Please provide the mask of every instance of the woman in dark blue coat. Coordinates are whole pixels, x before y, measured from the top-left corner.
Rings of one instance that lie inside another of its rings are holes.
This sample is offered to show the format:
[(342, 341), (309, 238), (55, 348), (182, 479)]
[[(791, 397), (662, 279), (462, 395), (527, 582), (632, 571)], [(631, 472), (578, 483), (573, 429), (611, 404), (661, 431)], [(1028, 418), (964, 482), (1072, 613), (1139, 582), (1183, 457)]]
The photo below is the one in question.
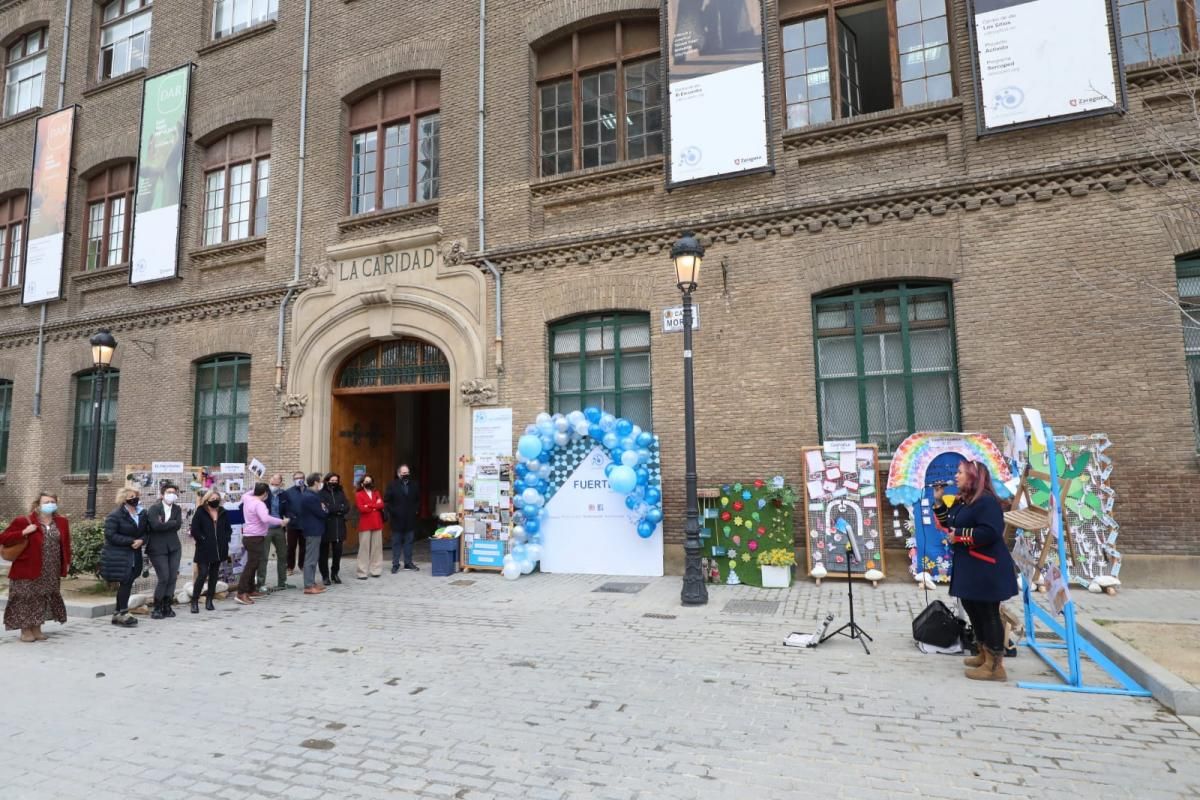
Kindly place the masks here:
[(143, 567), (142, 549), (144, 542), (145, 523), (143, 513), (139, 510), (140, 496), (135, 489), (121, 489), (118, 494), (117, 500), (119, 504), (104, 520), (104, 544), (101, 551), (100, 574), (104, 580), (117, 583), (116, 610), (112, 618), (112, 624), (124, 627), (137, 626), (137, 621), (129, 612), (128, 606), (133, 584)]
[(1003, 510), (992, 486), (991, 476), (986, 466), (980, 462), (962, 461), (955, 476), (959, 494), (949, 508), (942, 500), (943, 488), (935, 489), (937, 504), (934, 509), (940, 526), (947, 531), (953, 554), (950, 595), (960, 598), (981, 646), (979, 655), (966, 660), (966, 677), (976, 680), (1006, 681), (1003, 663), (1006, 642), (1003, 623), (1000, 616), (1000, 604), (1018, 593), (1014, 563), (1003, 538), (1004, 524)]
[(191, 613), (199, 613), (198, 601), (202, 589), (207, 582), (206, 610), (212, 611), (220, 562), (228, 559), (232, 528), (222, 503), (221, 493), (210, 489), (203, 497), (192, 518), (190, 532), (195, 544), (194, 561), (197, 565), (190, 606)]

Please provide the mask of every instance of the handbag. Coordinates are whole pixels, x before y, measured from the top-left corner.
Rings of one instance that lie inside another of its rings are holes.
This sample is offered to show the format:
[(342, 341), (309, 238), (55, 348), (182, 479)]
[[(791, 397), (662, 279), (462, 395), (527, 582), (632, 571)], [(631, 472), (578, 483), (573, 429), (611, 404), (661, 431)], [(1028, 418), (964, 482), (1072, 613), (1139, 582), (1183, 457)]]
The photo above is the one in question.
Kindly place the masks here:
[(912, 627), (913, 638), (919, 642), (941, 648), (947, 648), (959, 643), (962, 631), (958, 619), (951, 609), (941, 600), (934, 600), (913, 620)]
[(2, 546), (0, 546), (0, 559), (10, 561), (15, 561), (25, 550), (28, 544), (28, 537), (23, 537), (22, 540), (16, 543)]

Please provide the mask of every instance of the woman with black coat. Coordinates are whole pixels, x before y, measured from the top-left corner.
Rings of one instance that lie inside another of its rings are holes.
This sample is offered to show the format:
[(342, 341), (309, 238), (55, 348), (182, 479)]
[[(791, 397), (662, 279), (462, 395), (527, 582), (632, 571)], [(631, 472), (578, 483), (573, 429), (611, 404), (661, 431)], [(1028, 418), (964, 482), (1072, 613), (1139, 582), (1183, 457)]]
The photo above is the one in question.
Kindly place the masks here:
[(133, 583), (143, 568), (142, 548), (144, 543), (145, 527), (145, 516), (139, 509), (140, 493), (133, 489), (121, 489), (117, 496), (118, 506), (106, 516), (104, 523), (104, 544), (101, 550), (100, 576), (106, 581), (118, 583), (116, 599), (116, 610), (111, 621), (114, 626), (135, 627), (139, 623), (129, 612), (128, 605)]
[(962, 461), (956, 476), (958, 494), (950, 507), (944, 501), (942, 487), (935, 489), (936, 506), (934, 510), (940, 526), (948, 532), (948, 540), (952, 548), (950, 595), (959, 598), (971, 622), (980, 645), (979, 655), (965, 659), (966, 677), (975, 680), (1003, 681), (1007, 678), (1003, 663), (1006, 647), (1004, 627), (1000, 614), (1000, 604), (1018, 593), (1015, 564), (1004, 541), (1004, 516), (988, 468), (980, 462)]
[(190, 532), (195, 544), (195, 554), (194, 559), (197, 569), (191, 597), (190, 613), (199, 613), (198, 601), (201, 589), (207, 580), (206, 610), (215, 610), (213, 603), (220, 564), (229, 557), (229, 546), (232, 534), (232, 526), (223, 507), (220, 493), (210, 489), (203, 497), (192, 518)]
[(346, 517), (350, 509), (350, 503), (341, 484), (340, 475), (330, 472), (324, 476), (324, 487), (320, 495), (328, 513), (325, 523), (326, 527), (320, 550), (319, 568), (325, 585), (329, 586), (331, 582), (341, 584), (339, 575), (343, 548), (347, 530)]

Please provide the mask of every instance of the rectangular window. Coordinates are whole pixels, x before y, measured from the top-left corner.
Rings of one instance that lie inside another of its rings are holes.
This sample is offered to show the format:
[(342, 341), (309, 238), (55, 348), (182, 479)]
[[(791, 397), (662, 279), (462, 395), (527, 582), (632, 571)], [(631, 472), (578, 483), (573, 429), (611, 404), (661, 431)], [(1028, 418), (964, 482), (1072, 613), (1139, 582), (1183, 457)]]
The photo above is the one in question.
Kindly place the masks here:
[(119, 76), (147, 66), (150, 45), (152, 0), (113, 0), (104, 7), (101, 30), (99, 78), (103, 80)]
[(3, 114), (7, 117), (41, 106), (43, 100), (46, 65), (46, 28), (24, 35), (8, 48), (6, 58), (4, 102)]
[(252, 186), (251, 176), (252, 170), (252, 164), (240, 164), (229, 167), (229, 194), (227, 239), (231, 242), (249, 237), (249, 226)]
[(213, 38), (217, 39), (229, 36), (251, 27), (277, 18), (278, 8), (278, 0), (215, 0), (214, 12)]
[(87, 252), (85, 270), (92, 271), (101, 268), (103, 260), (105, 209), (106, 203), (102, 201), (88, 205), (88, 229)]
[(197, 364), (196, 391), (195, 435), (193, 455), (196, 464), (210, 466), (225, 462), (243, 462), (247, 461), (250, 388), (250, 358), (245, 356), (223, 356)]
[(607, 70), (581, 77), (582, 166), (586, 168), (615, 163), (617, 159), (616, 76), (615, 70)]
[[(75, 415), (71, 467), (72, 472), (77, 474), (89, 472), (92, 438), (96, 433), (93, 426), (93, 391), (97, 378), (94, 372), (76, 377)], [(119, 371), (111, 370), (104, 375), (104, 395), (101, 408), (99, 472), (107, 473), (113, 470), (116, 433), (119, 383)]]
[(822, 439), (851, 439), (878, 444), (883, 453), (889, 453), (915, 430), (958, 430), (957, 373), (950, 288), (933, 285), (903, 284), (891, 287), (854, 289), (851, 293), (814, 299), (814, 316), (819, 415)]
[(1191, 394), (1193, 424), (1197, 439), (1197, 446), (1200, 450), (1200, 259), (1190, 260), (1179, 259), (1177, 263), (1177, 287), (1182, 314), (1184, 350)]
[(126, 201), (126, 197), (117, 197), (109, 201), (110, 214), (109, 218), (108, 265), (116, 265), (122, 263), (124, 256)]
[[(1183, 50), (1182, 31), (1178, 0), (1118, 0), (1118, 12), (1124, 58), (1127, 65), (1133, 65), (1181, 54)], [(1195, 49), (1195, 40), (1191, 44)]]
[(945, 0), (878, 0), (848, 5), (821, 0), (814, 5), (825, 6), (823, 14), (803, 19), (786, 21), (782, 26), (783, 74), (789, 129), (911, 105), (950, 99), (954, 93), (950, 67), (949, 30)]
[(0, 474), (7, 472), (7, 453), (8, 449), (12, 407), (12, 382), (8, 380), (0, 380)]
[(439, 194), (440, 155), (440, 115), (432, 114), (421, 118), (418, 122), (418, 156), (416, 168), (417, 194), (418, 202), (436, 199)]
[(375, 210), (376, 186), (377, 132), (373, 130), (352, 135), (351, 214), (360, 214)]
[(662, 154), (662, 96), (659, 63), (653, 60), (625, 66), (625, 102), (627, 127), (626, 132), (627, 158), (634, 159)]
[(205, 204), (203, 242), (205, 246), (235, 241), (266, 234), (269, 184), (269, 157), (255, 161), (236, 164), (207, 173), (205, 179)]
[(206, 200), (204, 245), (219, 244), (222, 240), (225, 188), (225, 170), (208, 173), (206, 177)]
[(270, 159), (265, 157), (258, 162), (257, 187), (257, 198), (255, 206), (254, 236), (266, 236), (268, 229), (269, 194)]
[(646, 314), (614, 314), (588, 317), (552, 326), (550, 330), (551, 407), (555, 413), (595, 406), (620, 417), (624, 417), (647, 430), (651, 429), (650, 329)]
[(410, 168), (410, 128), (408, 123), (391, 125), (384, 128), (384, 141), (383, 201), (382, 208), (387, 209), (409, 204), (410, 188), (409, 176)]
[(21, 264), (23, 240), (23, 223), (16, 223), (8, 226), (9, 236), (9, 252), (6, 285), (11, 286), (21, 285)]
[(573, 107), (571, 81), (566, 80), (540, 87), (539, 93), (541, 114), (540, 143), (541, 170), (543, 175), (551, 175), (569, 172), (573, 169)]

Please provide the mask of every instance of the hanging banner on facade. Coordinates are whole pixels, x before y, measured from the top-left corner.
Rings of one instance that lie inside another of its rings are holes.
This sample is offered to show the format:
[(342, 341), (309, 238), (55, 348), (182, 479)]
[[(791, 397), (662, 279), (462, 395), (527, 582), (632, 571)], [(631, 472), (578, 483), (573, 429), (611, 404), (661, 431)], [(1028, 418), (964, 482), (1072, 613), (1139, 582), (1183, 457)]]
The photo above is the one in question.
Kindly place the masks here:
[(472, 446), (472, 454), (476, 462), (486, 462), (493, 463), (502, 458), (511, 458), (512, 454), (513, 433), (512, 408), (486, 408), (473, 411)]
[(764, 16), (762, 0), (664, 0), (663, 13), (667, 21), (667, 76), (669, 91), (668, 186), (771, 169), (768, 98), (765, 81)]
[(186, 147), (191, 64), (144, 81), (136, 198), (132, 233), (131, 284), (139, 284), (175, 277), (177, 272), (182, 183)]
[(1125, 105), (1119, 58), (1115, 58), (1109, 0), (973, 0), (971, 25), (975, 71), (978, 79), (979, 131), (983, 133), (1115, 111)]
[(76, 106), (71, 106), (37, 119), (31, 184), (31, 202), (22, 299), (26, 305), (58, 299), (61, 295), (68, 194)]

